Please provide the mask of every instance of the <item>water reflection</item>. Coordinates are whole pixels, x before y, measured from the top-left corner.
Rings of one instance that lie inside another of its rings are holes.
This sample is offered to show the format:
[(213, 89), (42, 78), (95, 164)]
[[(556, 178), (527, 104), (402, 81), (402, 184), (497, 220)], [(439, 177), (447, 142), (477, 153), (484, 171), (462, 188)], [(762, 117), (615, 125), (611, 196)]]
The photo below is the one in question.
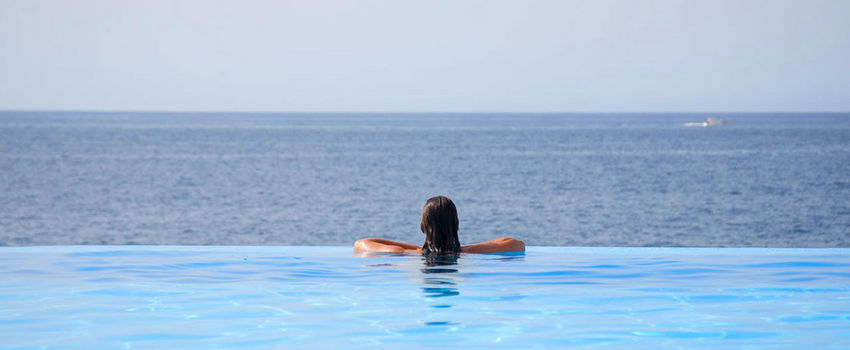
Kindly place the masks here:
[[(460, 293), (457, 287), (456, 279), (458, 271), (456, 267), (458, 264), (458, 256), (422, 256), (423, 266), (420, 270), (423, 275), (423, 284), (422, 291), (427, 298), (445, 298), (459, 295)], [(423, 323), (427, 326), (444, 326), (457, 325), (457, 322), (447, 321), (431, 321)], [(452, 303), (447, 303), (448, 300), (440, 300), (439, 303), (431, 305), (432, 308), (439, 309), (448, 309), (452, 307)]]
[[(442, 255), (440, 256), (423, 256), (422, 259), (426, 267), (445, 266), (452, 266), (457, 265), (459, 256), (455, 255)], [(456, 269), (451, 269), (456, 272)]]
[[(460, 285), (473, 276), (472, 271), (476, 271), (479, 261), (483, 260), (487, 262), (512, 262), (524, 260), (525, 256), (523, 252), (480, 255), (445, 256), (428, 256), (405, 254), (356, 253), (357, 257), (395, 257), (404, 259), (395, 259), (390, 263), (385, 262), (367, 265), (369, 267), (395, 267), (407, 274), (409, 281), (419, 287), (422, 292), (422, 307), (426, 308), (422, 315), (423, 319), (416, 320), (417, 325), (414, 329), (421, 331), (444, 331), (451, 332), (463, 327), (460, 321), (464, 319), (464, 314), (470, 312), (462, 307), (455, 309), (460, 301)], [(483, 298), (495, 301), (509, 301), (523, 299), (525, 295), (484, 295), (464, 302), (474, 302)]]

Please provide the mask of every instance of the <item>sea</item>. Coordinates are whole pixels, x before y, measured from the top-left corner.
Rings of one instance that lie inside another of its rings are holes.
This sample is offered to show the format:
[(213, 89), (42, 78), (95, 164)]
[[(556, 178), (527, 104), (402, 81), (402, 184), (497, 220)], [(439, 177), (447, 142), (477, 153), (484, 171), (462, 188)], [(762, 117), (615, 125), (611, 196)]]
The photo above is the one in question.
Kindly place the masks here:
[[(379, 237), (419, 244), (424, 239), (418, 225), (423, 203), (432, 196), (447, 195), (458, 207), (462, 244), (506, 236), (516, 237), (533, 246), (680, 247), (850, 247), (850, 113), (789, 114), (777, 113), (554, 114), (258, 113), (20, 112), (0, 111), (0, 246), (62, 245), (351, 245), (357, 238)], [(707, 118), (723, 122), (708, 125)]]

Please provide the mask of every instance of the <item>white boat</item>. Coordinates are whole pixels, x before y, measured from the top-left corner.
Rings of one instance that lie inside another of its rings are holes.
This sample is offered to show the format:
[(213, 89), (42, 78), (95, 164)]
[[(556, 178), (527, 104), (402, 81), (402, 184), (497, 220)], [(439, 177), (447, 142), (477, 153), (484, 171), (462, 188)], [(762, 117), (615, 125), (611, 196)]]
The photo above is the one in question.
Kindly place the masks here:
[(707, 121), (701, 122), (685, 123), (684, 126), (695, 127), (722, 126), (726, 124), (727, 120), (724, 118), (717, 118), (709, 117), (705, 120)]

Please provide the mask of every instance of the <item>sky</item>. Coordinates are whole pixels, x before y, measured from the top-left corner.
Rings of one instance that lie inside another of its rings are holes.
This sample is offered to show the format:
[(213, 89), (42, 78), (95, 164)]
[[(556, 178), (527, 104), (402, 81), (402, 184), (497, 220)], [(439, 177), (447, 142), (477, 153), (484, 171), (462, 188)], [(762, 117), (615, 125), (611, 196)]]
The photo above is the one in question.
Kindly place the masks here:
[(850, 111), (850, 1), (717, 0), (703, 1), (495, 1), (369, 1), (239, 1), (77, 0), (73, 1), (3, 0), (0, 4), (0, 110), (72, 110), (326, 112), (762, 112)]

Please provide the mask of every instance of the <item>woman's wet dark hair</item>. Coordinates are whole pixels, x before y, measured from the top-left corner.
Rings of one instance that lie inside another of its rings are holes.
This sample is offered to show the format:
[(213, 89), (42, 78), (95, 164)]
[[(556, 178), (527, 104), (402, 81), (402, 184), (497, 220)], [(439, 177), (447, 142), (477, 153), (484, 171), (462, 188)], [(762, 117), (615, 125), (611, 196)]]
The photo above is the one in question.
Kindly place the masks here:
[(458, 228), (458, 219), (456, 207), (450, 199), (444, 196), (436, 196), (426, 201), (423, 209), (420, 227), (425, 236), (425, 240), (422, 250), (423, 255), (457, 255), (460, 251), (460, 245), (457, 234)]

